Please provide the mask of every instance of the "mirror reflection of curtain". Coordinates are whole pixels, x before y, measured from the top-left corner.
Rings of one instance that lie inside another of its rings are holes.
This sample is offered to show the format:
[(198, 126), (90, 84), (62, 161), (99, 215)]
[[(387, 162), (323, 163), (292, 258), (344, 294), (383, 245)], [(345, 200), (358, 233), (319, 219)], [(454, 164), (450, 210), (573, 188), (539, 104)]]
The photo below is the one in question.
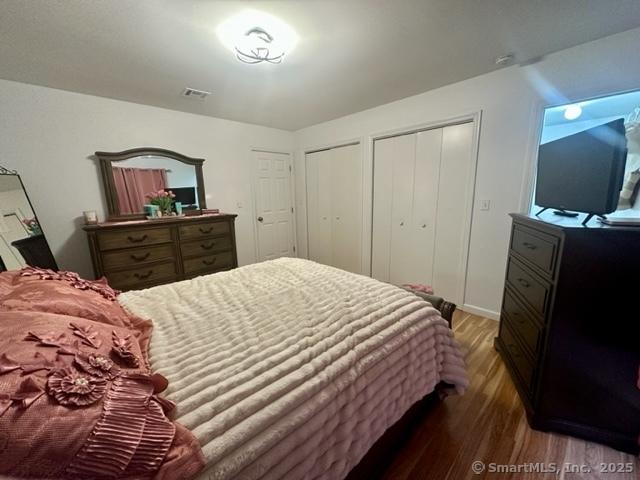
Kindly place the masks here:
[(140, 213), (144, 211), (144, 205), (148, 203), (147, 194), (167, 188), (167, 177), (165, 169), (143, 168), (117, 167), (113, 167), (113, 175), (119, 203), (120, 213), (125, 214)]

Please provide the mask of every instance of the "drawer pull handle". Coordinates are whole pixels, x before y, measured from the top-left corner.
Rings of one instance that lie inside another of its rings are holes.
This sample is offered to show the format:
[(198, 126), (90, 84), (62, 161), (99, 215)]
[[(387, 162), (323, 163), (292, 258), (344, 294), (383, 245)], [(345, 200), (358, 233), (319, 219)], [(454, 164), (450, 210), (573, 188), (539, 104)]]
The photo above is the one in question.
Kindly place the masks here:
[(200, 245), (202, 249), (207, 250), (209, 250), (215, 246), (217, 244), (214, 242), (212, 242), (207, 245), (208, 244), (202, 244)]
[(134, 273), (134, 277), (137, 279), (142, 280), (149, 278), (153, 273), (153, 270), (149, 270), (147, 273), (143, 274), (138, 273)]
[(212, 260), (202, 260), (203, 264), (210, 266), (216, 263), (217, 258), (213, 258)]
[(528, 249), (531, 250), (536, 250), (537, 248), (537, 246), (528, 242), (523, 242), (523, 246)]
[(525, 288), (529, 288), (531, 285), (528, 281), (522, 278), (518, 278), (517, 280), (520, 285)]
[(130, 256), (131, 259), (138, 262), (146, 260), (150, 256), (150, 252), (146, 252), (144, 255), (140, 255), (132, 254)]
[(214, 227), (212, 226), (207, 229), (202, 229), (204, 228), (200, 227), (199, 228), (200, 233), (204, 234), (208, 234), (212, 232)]
[(128, 236), (127, 239), (132, 243), (139, 243), (144, 241), (148, 238), (147, 234), (145, 234), (140, 237), (136, 237)]

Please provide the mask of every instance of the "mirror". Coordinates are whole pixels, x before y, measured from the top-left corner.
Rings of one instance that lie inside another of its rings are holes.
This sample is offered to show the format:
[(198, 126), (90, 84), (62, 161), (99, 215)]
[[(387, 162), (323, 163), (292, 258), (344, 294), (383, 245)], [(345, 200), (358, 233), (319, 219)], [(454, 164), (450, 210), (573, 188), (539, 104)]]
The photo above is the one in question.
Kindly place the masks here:
[(28, 265), (56, 270), (58, 269), (57, 265), (23, 185), (20, 176), (14, 171), (10, 171), (0, 167), (0, 271), (19, 269)]
[(135, 219), (144, 218), (149, 214), (147, 206), (154, 203), (153, 197), (163, 192), (171, 192), (173, 200), (170, 207), (175, 212), (187, 215), (199, 214), (206, 207), (202, 173), (202, 164), (205, 160), (187, 157), (176, 152), (153, 148), (141, 148), (120, 152), (95, 152), (100, 162), (109, 212), (109, 220)]

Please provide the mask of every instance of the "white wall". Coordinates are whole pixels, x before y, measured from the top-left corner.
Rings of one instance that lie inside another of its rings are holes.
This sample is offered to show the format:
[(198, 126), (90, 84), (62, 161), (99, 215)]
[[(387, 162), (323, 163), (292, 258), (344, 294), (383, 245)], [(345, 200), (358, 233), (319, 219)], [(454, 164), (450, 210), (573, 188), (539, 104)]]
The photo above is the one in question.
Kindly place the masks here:
[(88, 246), (80, 218), (83, 210), (98, 210), (104, 220), (106, 209), (97, 162), (91, 157), (95, 151), (119, 151), (135, 147), (152, 146), (174, 150), (188, 156), (205, 158), (204, 177), (208, 207), (239, 215), (236, 221), (236, 228), (239, 263), (246, 264), (255, 261), (255, 245), (253, 219), (251, 146), (288, 153), (293, 148), (293, 136), (291, 132), (174, 111), (13, 82), (0, 80), (0, 165), (18, 170), (58, 262), (61, 268), (77, 271), (86, 276), (92, 275)]
[[(496, 317), (500, 309), (509, 238), (510, 225), (509, 212), (527, 211), (530, 195), (530, 186), (544, 105), (561, 104), (593, 96), (640, 87), (640, 28), (623, 33), (550, 55), (541, 62), (524, 67), (511, 67), (308, 128), (296, 132), (296, 190), (304, 193), (304, 151), (310, 148), (338, 144), (346, 140), (361, 139), (364, 146), (363, 159), (366, 173), (365, 186), (364, 257), (370, 255), (371, 181), (371, 155), (369, 137), (377, 133), (446, 119), (482, 110), (477, 177), (465, 300), (468, 310)], [(297, 194), (298, 240), (301, 255), (305, 255), (306, 241), (305, 195)], [(491, 199), (491, 210), (478, 211), (478, 200)]]

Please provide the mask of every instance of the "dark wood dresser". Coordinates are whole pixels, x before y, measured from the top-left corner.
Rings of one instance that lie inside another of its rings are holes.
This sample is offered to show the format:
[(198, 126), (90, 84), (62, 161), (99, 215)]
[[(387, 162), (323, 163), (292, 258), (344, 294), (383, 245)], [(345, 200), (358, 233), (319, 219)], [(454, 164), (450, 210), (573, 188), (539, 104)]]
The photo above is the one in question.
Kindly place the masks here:
[(640, 293), (638, 279), (640, 272), (640, 228), (626, 227), (607, 227), (593, 220), (587, 228), (580, 225), (580, 220), (559, 217), (550, 212), (540, 218), (514, 214), (499, 334), (495, 344), (506, 364), (525, 407), (530, 425), (538, 430), (551, 430), (607, 444), (621, 450), (637, 453), (640, 430), (640, 326), (638, 306), (634, 303)]
[(87, 233), (96, 278), (105, 276), (112, 287), (121, 290), (139, 289), (225, 270), (237, 267), (237, 257), (234, 224), (236, 215), (220, 214), (218, 215), (204, 215), (165, 219), (116, 222), (108, 222), (83, 227)]

